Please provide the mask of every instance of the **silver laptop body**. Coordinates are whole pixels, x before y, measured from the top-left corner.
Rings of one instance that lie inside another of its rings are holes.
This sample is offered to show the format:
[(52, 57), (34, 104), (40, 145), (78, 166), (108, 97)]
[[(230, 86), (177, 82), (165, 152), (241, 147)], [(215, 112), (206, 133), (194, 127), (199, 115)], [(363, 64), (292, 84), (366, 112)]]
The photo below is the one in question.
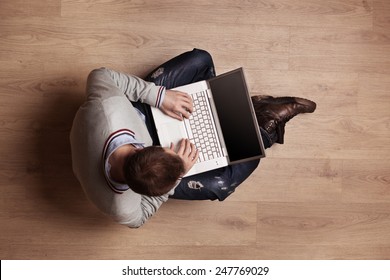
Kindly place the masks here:
[[(176, 120), (164, 114), (158, 109), (152, 107), (152, 112), (161, 147), (168, 147), (173, 143), (177, 149), (181, 140), (186, 137), (199, 149), (199, 159), (185, 177), (208, 171), (236, 163), (257, 159), (265, 156), (265, 151), (258, 126), (242, 68), (234, 70), (211, 79), (190, 84), (172, 89), (187, 93), (193, 98), (194, 110), (190, 118), (183, 121)], [(240, 123), (242, 115), (247, 117)], [(243, 126), (249, 127), (247, 131)], [(223, 120), (219, 120), (222, 114)], [(248, 137), (247, 132), (251, 132)]]

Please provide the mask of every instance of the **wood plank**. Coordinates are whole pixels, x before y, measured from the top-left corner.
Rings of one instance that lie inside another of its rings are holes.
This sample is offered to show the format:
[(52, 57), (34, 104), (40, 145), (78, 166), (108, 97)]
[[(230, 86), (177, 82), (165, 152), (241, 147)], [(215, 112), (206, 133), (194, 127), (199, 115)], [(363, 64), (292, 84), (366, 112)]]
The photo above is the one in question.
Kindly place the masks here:
[(316, 71), (339, 72), (390, 73), (390, 61), (388, 55), (390, 51), (390, 37), (383, 32), (353, 30), (349, 29), (307, 28), (291, 28), (291, 34), (290, 57), (290, 69), (295, 70), (311, 70)]
[(351, 203), (367, 202), (374, 203), (388, 203), (390, 196), (390, 159), (389, 158), (382, 160), (360, 160), (346, 161), (343, 166), (343, 179), (342, 183), (343, 187), (343, 201)]
[[(387, 146), (389, 117), (383, 116), (370, 117), (362, 115), (356, 116), (320, 116), (316, 117), (314, 115), (298, 116), (286, 124), (285, 141), (285, 146), (277, 145), (268, 151), (269, 156), (281, 158), (321, 158), (344, 159), (388, 159), (390, 155), (390, 150)], [(370, 142), (369, 139), (376, 139)], [(372, 128), (377, 126), (377, 130)]]
[(317, 160), (309, 159), (294, 159), (266, 158), (261, 161), (256, 171), (242, 185), (238, 187), (234, 195), (228, 198), (229, 201), (249, 201), (272, 202), (336, 202), (341, 200), (342, 182), (342, 162), (338, 160), (321, 159)]
[[(2, 221), (7, 222), (7, 227), (3, 229), (3, 234), (0, 240), (2, 244), (9, 244), (16, 247), (21, 245), (28, 246), (92, 246), (103, 243), (105, 247), (118, 248), (129, 248), (136, 246), (152, 245), (156, 246), (175, 245), (195, 246), (204, 245), (216, 246), (223, 245), (254, 245), (256, 241), (256, 226), (257, 204), (253, 203), (242, 204), (234, 202), (225, 203), (211, 202), (196, 202), (172, 200), (162, 206), (157, 214), (147, 223), (139, 229), (132, 229), (116, 224), (108, 218), (104, 218), (94, 207), (86, 207), (81, 203), (84, 199), (77, 199), (75, 204), (68, 206), (70, 193), (62, 196), (64, 202), (60, 202), (61, 193), (53, 193), (45, 203), (44, 197), (39, 198), (39, 194), (34, 195), (35, 201), (23, 200), (16, 206), (17, 196), (11, 195), (12, 201), (4, 201), (3, 207), (8, 207), (12, 212), (0, 215)], [(29, 227), (29, 235), (27, 238), (24, 229)], [(76, 207), (73, 211), (62, 211), (71, 207)], [(76, 210), (85, 210), (80, 216)], [(52, 200), (56, 201), (61, 205), (54, 205)], [(67, 230), (67, 234), (62, 233), (65, 227)], [(25, 210), (20, 209), (22, 206)]]
[(373, 14), (373, 28), (374, 30), (382, 32), (388, 35), (390, 35), (390, 5), (389, 1), (379, 0), (374, 0), (373, 3), (374, 7)]
[[(288, 59), (289, 31), (287, 27), (271, 26), (247, 25), (244, 29), (234, 24), (227, 24), (210, 26), (204, 23), (199, 24), (197, 29), (190, 31), (188, 26), (169, 22), (156, 26), (151, 23), (146, 24), (138, 22), (131, 23), (131, 28), (117, 21), (96, 23), (90, 20), (80, 20), (79, 24), (75, 25), (73, 19), (65, 19), (54, 22), (44, 19), (38, 19), (32, 24), (27, 20), (3, 20), (4, 32), (0, 37), (0, 58), (11, 48), (19, 64), (32, 65), (36, 61), (44, 57), (44, 65), (49, 65), (49, 69), (63, 60), (68, 69), (73, 69), (71, 62), (77, 60), (81, 65), (89, 64), (93, 67), (103, 66), (114, 67), (126, 65), (126, 70), (138, 75), (144, 75), (158, 65), (183, 52), (191, 50), (195, 47), (209, 50), (213, 55), (217, 67), (226, 67), (230, 69), (241, 66), (248, 68), (255, 68), (288, 69)], [(217, 31), (223, 29), (224, 33), (215, 38)], [(175, 30), (183, 36), (179, 37), (170, 31)], [(31, 47), (26, 50), (26, 43)]]
[(99, 19), (106, 19), (119, 18), (126, 21), (131, 21), (135, 18), (143, 23), (165, 21), (169, 21), (182, 24), (187, 24), (193, 28), (200, 22), (212, 24), (227, 24), (231, 23), (238, 24), (287, 25), (291, 26), (342, 27), (346, 25), (356, 28), (366, 28), (372, 26), (372, 14), (373, 0), (362, 1), (358, 0), (340, 0), (334, 1), (330, 4), (320, 0), (281, 0), (247, 1), (243, 4), (242, 2), (233, 0), (219, 0), (211, 2), (203, 0), (194, 5), (192, 1), (183, 1), (173, 0), (161, 2), (140, 2), (106, 1), (91, 2), (84, 0), (62, 0), (62, 17), (82, 18), (94, 16), (101, 11), (105, 12), (99, 15)]
[[(94, 246), (70, 245), (62, 247), (50, 244), (45, 246), (44, 258), (50, 260), (59, 258), (73, 261), (76, 251), (78, 259), (87, 260), (91, 259), (104, 260), (108, 259), (119, 260), (160, 260), (162, 259), (173, 260), (253, 260), (257, 259), (262, 260), (341, 260), (388, 260), (390, 253), (390, 247), (386, 246), (358, 246), (342, 245), (338, 246), (316, 245), (285, 245), (249, 246), (158, 246), (158, 251), (155, 246), (128, 246), (108, 247), (96, 244)], [(25, 246), (6, 244), (6, 250), (10, 259), (16, 259), (22, 255), (29, 259), (42, 259), (42, 245), (30, 245), (27, 252)]]
[(357, 112), (362, 115), (367, 116), (378, 118), (377, 128), (385, 132), (389, 130), (389, 122), (381, 123), (380, 117), (385, 116), (390, 117), (390, 93), (390, 75), (385, 75), (369, 73), (367, 74), (359, 74), (359, 91), (357, 103), (358, 104), (358, 108)]
[(310, 203), (260, 203), (258, 211), (258, 245), (278, 244), (287, 246), (296, 245), (304, 245), (309, 246), (314, 244), (319, 245), (348, 246), (369, 246), (378, 247), (386, 244), (390, 241), (390, 237), (387, 233), (390, 226), (390, 212), (389, 204), (371, 204), (367, 203), (361, 204), (346, 204), (334, 203), (328, 204), (320, 203), (316, 204)]
[(32, 1), (18, 0), (13, 1), (1, 1), (0, 6), (0, 15), (2, 19), (10, 17), (18, 17), (22, 18), (27, 16), (28, 17), (44, 17), (46, 18), (51, 17), (55, 18), (60, 16), (61, 12), (61, 0), (36, 0)]

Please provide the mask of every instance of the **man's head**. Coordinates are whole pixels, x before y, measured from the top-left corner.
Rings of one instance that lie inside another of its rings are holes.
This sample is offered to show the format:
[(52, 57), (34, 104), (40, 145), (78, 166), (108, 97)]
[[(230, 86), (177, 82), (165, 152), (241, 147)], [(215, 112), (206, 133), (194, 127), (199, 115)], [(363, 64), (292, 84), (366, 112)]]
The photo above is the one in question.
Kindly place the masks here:
[(184, 166), (183, 162), (179, 156), (169, 149), (165, 149), (157, 146), (152, 146), (139, 150), (126, 159), (124, 166), (124, 174), (126, 183), (134, 192), (145, 195), (154, 196), (159, 196), (165, 194), (171, 190), (179, 178), (184, 172)]

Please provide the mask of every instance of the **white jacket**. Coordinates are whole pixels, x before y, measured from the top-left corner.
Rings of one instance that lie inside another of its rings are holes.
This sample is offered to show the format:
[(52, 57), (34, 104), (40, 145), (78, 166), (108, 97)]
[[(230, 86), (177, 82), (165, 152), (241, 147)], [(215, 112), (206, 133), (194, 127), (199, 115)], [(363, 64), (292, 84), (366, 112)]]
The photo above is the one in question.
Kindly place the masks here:
[(70, 135), (73, 170), (89, 200), (93, 203), (104, 213), (108, 215), (121, 224), (131, 227), (139, 227), (150, 217), (155, 213), (162, 203), (168, 199), (168, 194), (160, 197), (151, 197), (138, 194), (130, 189), (122, 193), (116, 193), (109, 186), (104, 175), (104, 167), (103, 152), (110, 136), (121, 130), (130, 130), (135, 134), (135, 138), (147, 146), (152, 145), (152, 140), (144, 123), (130, 101), (140, 101), (155, 107), (159, 107), (165, 92), (165, 88), (145, 81), (137, 77), (121, 73), (102, 67), (91, 72), (87, 82), (87, 99), (78, 111), (75, 117)]

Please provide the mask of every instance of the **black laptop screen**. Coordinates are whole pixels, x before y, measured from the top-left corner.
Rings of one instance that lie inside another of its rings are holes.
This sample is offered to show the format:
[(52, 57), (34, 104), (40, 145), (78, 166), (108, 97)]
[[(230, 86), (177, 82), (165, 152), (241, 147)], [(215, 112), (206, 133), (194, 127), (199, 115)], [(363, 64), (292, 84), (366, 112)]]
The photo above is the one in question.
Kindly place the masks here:
[(251, 111), (251, 101), (247, 92), (247, 88), (242, 70), (241, 68), (220, 76), (219, 76), (208, 81), (212, 92), (226, 146), (230, 162), (234, 162), (244, 160), (250, 158), (258, 158), (263, 156), (262, 149), (261, 138), (259, 134), (258, 129)]

